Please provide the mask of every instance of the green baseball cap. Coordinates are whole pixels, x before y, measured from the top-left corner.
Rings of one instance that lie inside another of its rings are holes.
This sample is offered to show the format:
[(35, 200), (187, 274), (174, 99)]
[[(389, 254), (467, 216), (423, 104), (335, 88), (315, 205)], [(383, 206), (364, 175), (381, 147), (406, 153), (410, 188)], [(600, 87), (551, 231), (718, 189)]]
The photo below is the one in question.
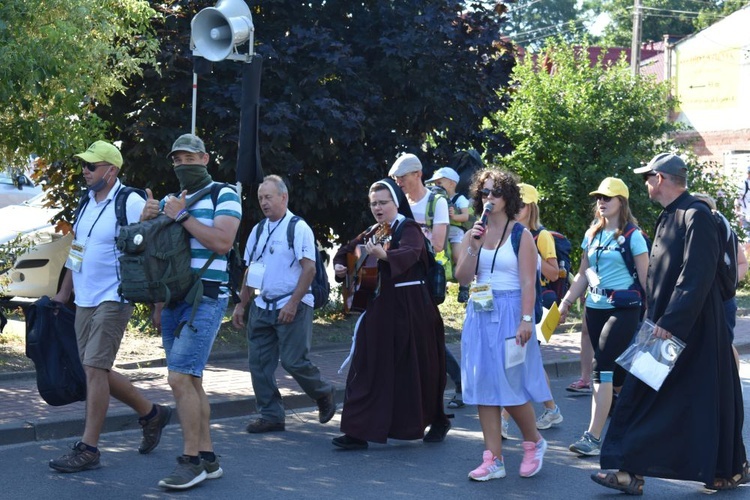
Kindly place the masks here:
[(169, 159), (176, 151), (185, 151), (195, 153), (206, 153), (205, 144), (200, 138), (192, 134), (183, 134), (175, 141), (170, 152), (167, 156)]
[(112, 144), (105, 141), (99, 140), (90, 145), (88, 149), (82, 153), (73, 155), (89, 163), (106, 162), (119, 168), (121, 168), (123, 164), (123, 159), (119, 149)]

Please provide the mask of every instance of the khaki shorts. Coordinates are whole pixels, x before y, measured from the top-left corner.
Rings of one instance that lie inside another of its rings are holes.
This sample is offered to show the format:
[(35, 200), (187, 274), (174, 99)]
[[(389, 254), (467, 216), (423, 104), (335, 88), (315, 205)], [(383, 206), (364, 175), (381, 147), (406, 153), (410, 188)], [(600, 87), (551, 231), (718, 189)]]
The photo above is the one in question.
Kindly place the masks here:
[(76, 307), (75, 328), (79, 353), (83, 365), (108, 370), (112, 368), (128, 322), (133, 312), (134, 305), (111, 301), (106, 301), (95, 307)]

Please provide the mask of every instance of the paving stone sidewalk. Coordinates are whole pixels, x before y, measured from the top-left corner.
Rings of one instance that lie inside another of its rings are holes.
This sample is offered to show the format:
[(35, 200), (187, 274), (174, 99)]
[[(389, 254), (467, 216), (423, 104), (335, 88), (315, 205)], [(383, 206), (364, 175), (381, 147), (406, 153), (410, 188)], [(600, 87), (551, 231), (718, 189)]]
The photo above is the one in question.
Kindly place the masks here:
[[(38, 394), (33, 373), (0, 376), (0, 445), (80, 436), (83, 429), (84, 401), (59, 407), (48, 406)], [(254, 396), (245, 354), (234, 356), (213, 357), (204, 374), (204, 386), (211, 402), (213, 419), (247, 415), (249, 419), (255, 412)], [(549, 343), (542, 342), (542, 354), (549, 377), (570, 377), (572, 382), (580, 373), (579, 346), (581, 333), (573, 331), (568, 333), (556, 333)], [(166, 377), (168, 372), (161, 361), (146, 366), (137, 367), (130, 365), (121, 367), (121, 372), (129, 376), (148, 398), (157, 403), (175, 405)], [(335, 386), (340, 409), (347, 372), (338, 373), (339, 367), (348, 355), (350, 345), (333, 345), (311, 352), (310, 359)], [(291, 377), (280, 366), (276, 374), (285, 405), (289, 410), (315, 407), (315, 402), (304, 394)], [(137, 419), (129, 407), (112, 398), (105, 426), (104, 433), (138, 428)], [(750, 352), (750, 316), (738, 317), (735, 344), (741, 352)], [(460, 360), (460, 343), (448, 343), (448, 347)], [(450, 386), (446, 391), (448, 397), (453, 394)], [(177, 418), (173, 415), (172, 424), (177, 424)]]

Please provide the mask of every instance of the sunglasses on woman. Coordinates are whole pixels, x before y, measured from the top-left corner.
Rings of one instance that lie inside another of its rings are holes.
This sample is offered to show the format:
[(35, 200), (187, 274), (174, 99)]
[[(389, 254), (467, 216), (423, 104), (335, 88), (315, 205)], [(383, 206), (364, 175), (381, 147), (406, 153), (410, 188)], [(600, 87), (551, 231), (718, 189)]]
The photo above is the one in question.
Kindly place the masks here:
[(491, 193), (494, 198), (501, 198), (503, 194), (503, 192), (501, 188), (497, 188), (492, 190), (488, 189), (484, 188), (486, 189), (481, 189), (479, 192), (483, 198), (489, 197)]
[(612, 197), (598, 194), (594, 196), (597, 201), (611, 202)]

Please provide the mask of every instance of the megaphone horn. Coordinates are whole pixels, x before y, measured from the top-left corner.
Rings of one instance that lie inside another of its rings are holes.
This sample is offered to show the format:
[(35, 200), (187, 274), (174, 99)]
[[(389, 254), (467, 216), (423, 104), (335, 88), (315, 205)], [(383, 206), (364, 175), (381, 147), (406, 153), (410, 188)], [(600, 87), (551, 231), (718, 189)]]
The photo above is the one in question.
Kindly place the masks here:
[(191, 23), (191, 37), (195, 47), (202, 57), (215, 62), (225, 59), (231, 54), (235, 46), (249, 40), (250, 47), (252, 47), (254, 30), (250, 9), (243, 0), (220, 0), (215, 7), (209, 7), (202, 10), (194, 17)]

